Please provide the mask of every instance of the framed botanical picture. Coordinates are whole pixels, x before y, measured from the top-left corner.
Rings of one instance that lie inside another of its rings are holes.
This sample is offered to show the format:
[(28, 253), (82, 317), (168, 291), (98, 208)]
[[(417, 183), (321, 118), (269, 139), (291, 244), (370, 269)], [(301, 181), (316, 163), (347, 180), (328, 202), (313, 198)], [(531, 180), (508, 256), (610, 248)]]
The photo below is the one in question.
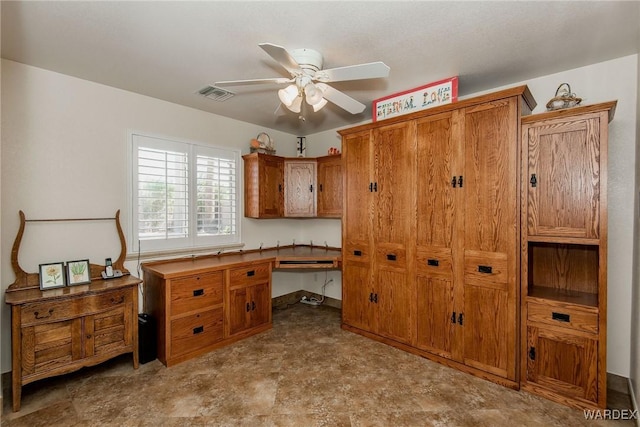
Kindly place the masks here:
[(61, 287), (65, 286), (65, 279), (64, 264), (61, 262), (54, 262), (56, 263), (39, 264), (39, 279), (40, 289), (43, 290)]
[(89, 259), (83, 260), (69, 261), (66, 263), (67, 269), (67, 278), (69, 286), (75, 285), (86, 284), (91, 282), (90, 274), (90, 270)]

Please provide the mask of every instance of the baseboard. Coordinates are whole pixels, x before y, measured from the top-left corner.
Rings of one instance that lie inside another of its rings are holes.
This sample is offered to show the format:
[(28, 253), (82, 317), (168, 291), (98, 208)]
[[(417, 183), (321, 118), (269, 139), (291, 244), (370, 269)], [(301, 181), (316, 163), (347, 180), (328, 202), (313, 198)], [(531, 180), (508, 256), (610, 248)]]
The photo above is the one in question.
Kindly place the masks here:
[(629, 379), (626, 377), (611, 373), (607, 373), (607, 389), (619, 392), (629, 396), (629, 392), (628, 383)]
[[(628, 385), (628, 392), (629, 394), (632, 407), (631, 409), (637, 414), (639, 413), (640, 406), (635, 395), (631, 380), (631, 378), (627, 379)], [(640, 418), (636, 418), (635, 423), (637, 427), (640, 427)]]

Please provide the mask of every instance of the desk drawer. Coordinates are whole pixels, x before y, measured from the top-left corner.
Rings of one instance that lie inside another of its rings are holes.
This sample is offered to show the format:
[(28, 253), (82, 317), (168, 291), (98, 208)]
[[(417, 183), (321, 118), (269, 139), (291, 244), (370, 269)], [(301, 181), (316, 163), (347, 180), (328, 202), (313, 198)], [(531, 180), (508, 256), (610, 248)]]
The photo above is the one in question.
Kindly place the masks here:
[(212, 273), (209, 273), (171, 280), (171, 316), (174, 316), (191, 311), (204, 309), (223, 302), (223, 273), (220, 271)]
[(194, 351), (205, 347), (223, 339), (223, 308), (218, 308), (171, 321), (171, 356), (174, 357)]
[(529, 322), (535, 322), (587, 332), (596, 334), (598, 331), (598, 316), (597, 309), (590, 310), (573, 306), (554, 304), (546, 304), (535, 302), (528, 302), (527, 309), (527, 318)]
[(258, 264), (236, 268), (230, 270), (230, 286), (247, 285), (269, 282), (270, 273), (270, 263), (265, 263), (261, 264)]

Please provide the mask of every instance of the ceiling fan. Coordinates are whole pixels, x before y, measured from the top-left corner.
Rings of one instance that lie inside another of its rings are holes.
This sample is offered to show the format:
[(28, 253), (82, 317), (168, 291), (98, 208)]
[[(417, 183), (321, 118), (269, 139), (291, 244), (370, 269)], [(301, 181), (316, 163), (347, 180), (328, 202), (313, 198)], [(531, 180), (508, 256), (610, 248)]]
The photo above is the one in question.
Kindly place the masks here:
[[(259, 84), (290, 84), (285, 88), (278, 90), (279, 99), (286, 108), (295, 113), (300, 113), (303, 108), (303, 100), (317, 112), (330, 102), (352, 114), (357, 114), (363, 112), (366, 106), (348, 95), (331, 87), (327, 83), (334, 82), (388, 77), (390, 68), (382, 62), (375, 62), (328, 69), (322, 69), (323, 63), (323, 56), (315, 50), (305, 48), (288, 51), (283, 47), (268, 43), (260, 43), (259, 46), (290, 73), (291, 78), (284, 77), (259, 79), (224, 81), (216, 82), (214, 86), (233, 86)], [(304, 120), (302, 113), (299, 117)]]

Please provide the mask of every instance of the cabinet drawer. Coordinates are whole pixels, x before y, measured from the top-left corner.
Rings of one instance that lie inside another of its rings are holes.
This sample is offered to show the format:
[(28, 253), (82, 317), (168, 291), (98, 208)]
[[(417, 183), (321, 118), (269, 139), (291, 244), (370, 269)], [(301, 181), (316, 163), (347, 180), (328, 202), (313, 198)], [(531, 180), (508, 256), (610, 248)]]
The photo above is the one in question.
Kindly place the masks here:
[(269, 282), (270, 274), (270, 263), (265, 263), (254, 265), (235, 268), (230, 270), (230, 286), (247, 285)]
[(44, 302), (24, 304), (21, 308), (21, 319), (22, 325), (34, 325), (48, 323), (81, 316), (88, 315), (113, 308), (131, 301), (131, 290), (117, 290), (99, 294), (53, 302)]
[(416, 269), (418, 274), (422, 276), (446, 278), (451, 278), (453, 274), (453, 266), (452, 262), (451, 249), (445, 248), (435, 248), (431, 249), (418, 249), (416, 258), (417, 262)]
[(376, 256), (376, 263), (380, 266), (387, 268), (396, 269), (405, 269), (407, 264), (406, 255), (406, 251), (404, 247), (386, 247), (379, 245), (383, 247), (377, 247), (375, 252)]
[(171, 356), (174, 357), (200, 349), (223, 339), (223, 308), (213, 309), (171, 321)]
[(529, 322), (533, 322), (556, 326), (593, 333), (598, 333), (598, 312), (564, 304), (546, 304), (535, 302), (528, 302), (527, 309), (527, 318)]
[(222, 303), (223, 299), (223, 274), (220, 270), (219, 272), (210, 273), (172, 280), (171, 283), (171, 304), (170, 309), (171, 316), (177, 315), (191, 311), (204, 309)]
[(34, 303), (24, 304), (21, 308), (21, 321), (22, 325), (34, 325), (48, 323), (75, 317), (79, 315), (79, 309), (81, 307), (71, 300), (64, 300), (66, 301)]
[(506, 284), (508, 281), (508, 273), (507, 269), (508, 265), (507, 258), (507, 254), (494, 252), (469, 251), (465, 251), (464, 270), (465, 278), (465, 282), (470, 284), (491, 285)]

